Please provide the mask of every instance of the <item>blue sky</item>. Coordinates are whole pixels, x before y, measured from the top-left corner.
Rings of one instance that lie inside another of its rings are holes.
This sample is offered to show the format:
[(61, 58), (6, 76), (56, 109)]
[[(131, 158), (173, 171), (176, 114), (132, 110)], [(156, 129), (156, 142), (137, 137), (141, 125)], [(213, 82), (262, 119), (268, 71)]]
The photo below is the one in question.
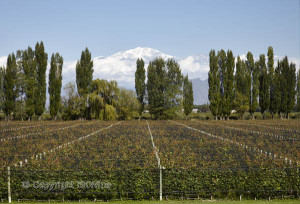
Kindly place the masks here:
[(294, 57), (299, 58), (300, 37), (299, 28), (300, 21), (299, 6), (299, 0), (259, 0), (255, 1), (243, 0), (186, 0), (178, 1), (172, 0), (148, 1), (119, 0), (93, 1), (89, 0), (81, 1), (53, 1), (29, 1), (0, 0), (0, 56), (5, 56), (19, 49), (24, 49), (29, 45), (34, 46), (37, 41), (43, 40), (48, 53), (59, 52), (67, 60), (75, 60), (79, 58), (81, 51), (87, 46), (91, 51), (93, 56), (107, 56), (122, 50), (126, 50), (140, 46), (155, 48), (167, 54), (182, 57), (200, 53), (208, 55), (209, 49), (232, 49), (235, 55), (245, 53), (250, 50), (256, 56), (266, 52), (268, 46), (273, 45), (275, 55)]

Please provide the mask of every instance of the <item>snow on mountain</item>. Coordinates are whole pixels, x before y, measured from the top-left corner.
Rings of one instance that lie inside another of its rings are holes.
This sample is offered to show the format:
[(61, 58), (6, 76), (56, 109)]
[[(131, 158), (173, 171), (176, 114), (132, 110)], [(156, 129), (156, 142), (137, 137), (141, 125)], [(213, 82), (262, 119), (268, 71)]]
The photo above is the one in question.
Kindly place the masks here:
[[(184, 74), (189, 74), (189, 78), (197, 78), (206, 79), (208, 70), (208, 57), (203, 55), (195, 56), (191, 56), (184, 58), (180, 58), (165, 54), (156, 49), (144, 47), (137, 47), (137, 48), (119, 52), (107, 57), (97, 57), (93, 58), (94, 68), (94, 79), (98, 78), (103, 79), (112, 80), (116, 80), (120, 86), (125, 88), (134, 89), (135, 74), (136, 68), (136, 62), (138, 58), (143, 58), (145, 65), (146, 70), (149, 62), (155, 58), (160, 57), (166, 60), (172, 58), (176, 59), (179, 63)], [(75, 72), (76, 62), (72, 61), (73, 62), (65, 62), (63, 70), (63, 84), (64, 84), (70, 81), (75, 81)]]

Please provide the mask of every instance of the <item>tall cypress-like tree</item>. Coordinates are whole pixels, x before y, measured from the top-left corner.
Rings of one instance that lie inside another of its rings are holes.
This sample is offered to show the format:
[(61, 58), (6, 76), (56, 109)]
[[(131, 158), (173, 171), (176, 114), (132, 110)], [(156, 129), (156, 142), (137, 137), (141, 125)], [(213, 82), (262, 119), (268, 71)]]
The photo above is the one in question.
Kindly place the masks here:
[(94, 73), (93, 65), (93, 61), (91, 57), (91, 52), (90, 52), (87, 47), (84, 51), (82, 51), (80, 60), (77, 61), (76, 68), (76, 82), (79, 96), (81, 97), (85, 95), (89, 94), (91, 88), (91, 84), (93, 79), (93, 71)]
[(80, 97), (80, 104), (81, 118), (90, 118), (90, 108), (92, 107), (89, 107), (87, 101), (89, 100), (88, 97), (89, 92), (90, 93), (91, 89), (91, 85), (93, 78), (93, 74), (94, 70), (93, 67), (93, 61), (91, 57), (91, 52), (90, 52), (87, 47), (84, 51), (82, 51), (80, 60), (77, 61), (76, 68), (76, 81), (78, 93)]
[(287, 109), (288, 93), (287, 94), (288, 86), (287, 82), (288, 76), (289, 65), (288, 58), (286, 57), (282, 59), (279, 64), (280, 78), (280, 93), (281, 95), (280, 100), (281, 98), (280, 103), (279, 109), (280, 117), (282, 118), (286, 116)]
[(235, 85), (235, 109), (240, 117), (243, 119), (243, 116), (245, 112), (249, 110), (250, 92), (251, 86), (250, 81), (251, 83), (251, 77), (247, 69), (245, 62), (238, 56), (237, 59), (236, 66)]
[(287, 85), (287, 105), (286, 118), (289, 118), (289, 114), (295, 106), (296, 92), (296, 67), (295, 63), (290, 63), (289, 68), (287, 71), (286, 75)]
[(147, 92), (149, 108), (150, 113), (154, 115), (155, 119), (159, 118), (163, 113), (164, 111), (165, 98), (164, 94), (166, 87), (165, 78), (166, 80), (166, 72), (165, 61), (161, 58), (157, 58), (155, 59), (149, 63), (147, 70)]
[(263, 54), (261, 55), (260, 55), (258, 63), (259, 77), (259, 103), (261, 110), (261, 114), (264, 114), (265, 111), (268, 110), (270, 104), (270, 100), (269, 83), (269, 77), (265, 61), (265, 55)]
[(300, 112), (300, 68), (297, 73), (297, 87), (296, 85), (297, 89), (296, 88), (297, 91), (297, 102), (296, 111)]
[(135, 74), (135, 87), (138, 100), (140, 103), (139, 113), (140, 115), (141, 116), (144, 109), (145, 102), (144, 101), (146, 92), (146, 88), (145, 77), (146, 79), (145, 73), (144, 62), (142, 58), (141, 59), (137, 59), (136, 65), (137, 63), (137, 68)]
[(25, 101), (25, 111), (29, 120), (31, 120), (31, 119), (35, 112), (35, 98), (37, 86), (37, 76), (36, 61), (35, 54), (31, 47), (28, 47), (28, 49), (22, 52), (22, 66), (25, 77), (25, 96), (26, 94)]
[(4, 80), (4, 98), (5, 96), (4, 105), (5, 120), (10, 120), (11, 116), (11, 114), (14, 110), (15, 109), (16, 91), (15, 93), (16, 77), (17, 67), (15, 54), (13, 52), (10, 56), (10, 53), (7, 59), (7, 63)]
[(220, 81), (218, 63), (218, 58), (216, 55), (215, 50), (211, 50), (209, 54), (209, 65), (210, 69), (208, 75), (209, 90), (208, 97), (210, 102), (209, 107), (211, 112), (215, 117), (216, 121), (217, 119), (217, 118), (220, 113), (220, 108), (219, 110), (220, 104)]
[(186, 115), (186, 116), (190, 114), (192, 112), (193, 108), (193, 91), (192, 82), (190, 81), (189, 80), (187, 75), (183, 80), (183, 102), (184, 112)]
[(277, 112), (280, 114), (280, 110), (281, 96), (281, 68), (279, 60), (278, 59), (277, 65), (275, 70), (273, 83), (274, 85), (273, 96), (271, 104), (273, 113), (273, 117)]
[(226, 113), (226, 92), (227, 77), (226, 64), (226, 53), (223, 49), (220, 51), (218, 51), (218, 66), (220, 81), (220, 101), (218, 109), (219, 109), (219, 114), (222, 120), (226, 115), (223, 113)]
[(5, 67), (0, 67), (0, 110), (3, 110), (4, 98), (4, 83), (5, 71)]
[(59, 53), (54, 54), (56, 55), (52, 54), (51, 59), (49, 75), (49, 83), (48, 90), (50, 97), (50, 113), (52, 117), (52, 118), (56, 119), (57, 114), (60, 106), (61, 101), (61, 97), (62, 77), (62, 73), (63, 61), (63, 57), (59, 55)]
[(274, 114), (276, 113), (277, 109), (276, 101), (275, 96), (275, 77), (274, 62), (274, 58), (273, 49), (270, 45), (270, 47), (268, 47), (268, 54), (267, 52), (268, 60), (267, 64), (269, 83), (270, 101), (269, 111), (271, 112), (272, 118), (274, 118)]
[(164, 98), (165, 102), (164, 104), (165, 110), (169, 111), (168, 114), (171, 118), (171, 113), (173, 116), (176, 110), (181, 110), (182, 108), (180, 107), (182, 100), (182, 92), (183, 76), (181, 72), (180, 65), (173, 59), (168, 59), (165, 64), (166, 64), (166, 73), (164, 83), (165, 81), (165, 94), (164, 92), (165, 97)]
[(231, 50), (228, 50), (227, 53), (226, 61), (226, 65), (224, 81), (224, 102), (223, 113), (226, 119), (230, 116), (232, 108), (233, 108), (233, 104), (232, 102), (234, 98), (234, 75), (235, 59)]
[(246, 63), (247, 69), (251, 77), (250, 101), (249, 104), (249, 111), (253, 120), (254, 116), (254, 112), (255, 112), (258, 105), (257, 98), (258, 98), (259, 90), (259, 79), (257, 62), (255, 66), (253, 56), (251, 52), (249, 52), (247, 53), (247, 58)]
[(37, 80), (37, 86), (35, 96), (35, 113), (38, 117), (40, 121), (41, 118), (41, 114), (42, 115), (45, 109), (46, 97), (46, 73), (48, 56), (46, 52), (45, 51), (43, 42), (41, 41), (42, 42), (36, 44), (35, 48), (35, 52)]

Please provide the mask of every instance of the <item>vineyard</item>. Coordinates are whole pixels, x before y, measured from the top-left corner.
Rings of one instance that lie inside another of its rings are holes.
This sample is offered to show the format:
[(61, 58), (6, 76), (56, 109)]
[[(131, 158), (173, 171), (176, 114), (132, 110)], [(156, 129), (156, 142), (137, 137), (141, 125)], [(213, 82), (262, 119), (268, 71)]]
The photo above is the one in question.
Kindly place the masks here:
[(261, 121), (202, 121), (198, 120), (171, 121), (79, 121), (57, 122), (0, 122), (0, 200), (5, 201), (8, 197), (8, 180), (10, 184), (12, 200), (46, 200), (50, 199), (65, 200), (76, 200), (85, 199), (94, 200), (159, 199), (161, 191), (164, 199), (208, 199), (212, 198), (221, 199), (225, 198), (238, 199), (242, 197), (247, 199), (288, 198), (298, 198), (300, 191), (300, 122), (292, 120), (288, 121), (271, 120)]

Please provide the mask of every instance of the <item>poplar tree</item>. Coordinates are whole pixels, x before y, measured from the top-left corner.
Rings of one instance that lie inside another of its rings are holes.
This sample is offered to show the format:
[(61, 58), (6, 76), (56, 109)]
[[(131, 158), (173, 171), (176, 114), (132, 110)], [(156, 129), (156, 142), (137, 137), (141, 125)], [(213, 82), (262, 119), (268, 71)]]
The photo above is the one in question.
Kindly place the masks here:
[(288, 92), (287, 94), (288, 86), (287, 81), (289, 65), (288, 58), (286, 57), (282, 59), (279, 64), (280, 78), (279, 76), (280, 84), (280, 96), (281, 94), (280, 100), (281, 98), (280, 103), (279, 109), (280, 117), (282, 118), (286, 117), (287, 110)]
[(300, 68), (297, 73), (297, 102), (296, 111), (300, 112)]
[(76, 82), (79, 96), (81, 97), (85, 95), (89, 94), (91, 88), (91, 84), (93, 79), (93, 71), (94, 73), (93, 65), (93, 61), (91, 57), (91, 52), (90, 52), (87, 47), (84, 51), (82, 51), (80, 60), (77, 61), (76, 68)]
[(268, 110), (270, 102), (269, 82), (269, 78), (265, 61), (265, 56), (263, 53), (261, 56), (260, 54), (259, 60), (257, 64), (258, 65), (259, 77), (259, 103), (261, 110), (261, 114), (264, 114), (265, 111)]
[(226, 90), (225, 90), (227, 82), (226, 64), (226, 53), (223, 49), (220, 51), (218, 51), (218, 66), (220, 81), (220, 91), (219, 89), (220, 95), (220, 101), (218, 109), (219, 110), (219, 114), (222, 120), (225, 116), (226, 106), (226, 95), (225, 95)]
[(147, 70), (147, 92), (149, 108), (149, 112), (154, 115), (155, 119), (159, 118), (163, 113), (165, 100), (164, 94), (166, 86), (165, 79), (166, 74), (165, 61), (161, 58), (157, 58), (155, 59), (149, 63)]
[(250, 89), (251, 89), (250, 85), (251, 79), (245, 63), (238, 55), (236, 65), (235, 85), (235, 109), (240, 117), (243, 119), (243, 116), (245, 112), (249, 110), (249, 103)]
[(193, 108), (193, 90), (192, 83), (188, 78), (188, 74), (183, 80), (183, 102), (184, 112), (186, 115), (186, 116), (190, 114), (192, 112)]
[(209, 107), (211, 112), (215, 117), (216, 121), (220, 112), (220, 108), (219, 110), (220, 104), (220, 80), (218, 66), (218, 58), (216, 55), (215, 50), (211, 50), (209, 54), (209, 65), (210, 69), (208, 75), (208, 81), (209, 85), (208, 96), (210, 102)]
[(272, 107), (273, 117), (276, 113), (280, 114), (280, 110), (281, 94), (281, 68), (279, 60), (278, 59), (276, 68), (275, 70), (273, 83), (274, 85), (273, 96), (271, 105)]
[(258, 63), (254, 64), (254, 60), (253, 56), (251, 52), (248, 52), (247, 54), (247, 58), (246, 63), (247, 69), (251, 77), (251, 83), (250, 88), (251, 86), (250, 93), (249, 111), (253, 120), (254, 116), (254, 112), (255, 112), (258, 105), (257, 98), (258, 98), (259, 90), (259, 85), (258, 68), (257, 64)]
[(22, 52), (22, 67), (25, 77), (25, 96), (26, 94), (25, 101), (25, 111), (29, 120), (31, 120), (31, 119), (35, 112), (35, 98), (37, 86), (37, 76), (36, 61), (35, 54), (31, 47), (28, 47), (28, 49)]
[(35, 96), (35, 113), (38, 117), (39, 121), (41, 119), (41, 115), (42, 115), (45, 109), (46, 97), (46, 76), (47, 62), (48, 56), (46, 52), (45, 51), (43, 42), (41, 40), (41, 43), (37, 43), (35, 47), (36, 70), (37, 76), (37, 86)]
[(5, 119), (10, 121), (11, 115), (15, 108), (16, 92), (15, 94), (16, 75), (16, 71), (17, 67), (15, 54), (13, 52), (11, 55), (10, 53), (7, 59), (7, 64), (5, 72), (4, 81), (4, 107)]
[(165, 86), (164, 95), (164, 110), (166, 114), (166, 117), (169, 118), (174, 117), (175, 115), (176, 110), (180, 110), (182, 109), (181, 105), (182, 101), (182, 97), (183, 93), (182, 92), (183, 76), (181, 72), (180, 65), (173, 59), (168, 59), (165, 63), (166, 67), (165, 68), (165, 75), (164, 84), (165, 82), (164, 88)]
[(230, 116), (232, 108), (233, 108), (234, 90), (234, 75), (235, 59), (231, 50), (228, 50), (227, 52), (226, 63), (226, 67), (224, 77), (224, 100), (223, 113), (226, 119)]
[(290, 64), (287, 71), (286, 75), (287, 85), (287, 105), (286, 118), (289, 119), (289, 115), (292, 110), (295, 106), (296, 92), (296, 67), (295, 63), (290, 63)]
[(0, 67), (0, 110), (3, 110), (4, 98), (4, 83), (5, 71), (5, 67)]
[(93, 65), (93, 61), (91, 57), (91, 52), (90, 52), (87, 47), (84, 51), (82, 51), (80, 60), (77, 61), (76, 68), (76, 81), (78, 93), (80, 97), (80, 106), (81, 118), (90, 118), (90, 108), (92, 107), (88, 107), (88, 94), (90, 93), (91, 89), (91, 85), (93, 78), (93, 71), (94, 73)]
[(272, 116), (272, 120), (274, 118), (274, 114), (275, 114), (277, 110), (276, 106), (277, 108), (276, 102), (277, 104), (275, 97), (275, 77), (274, 62), (274, 58), (273, 49), (270, 45), (270, 47), (268, 47), (268, 52), (267, 54), (268, 60), (267, 64), (269, 83), (270, 101), (269, 110)]
[(141, 59), (137, 59), (136, 65), (137, 63), (137, 68), (135, 74), (135, 87), (138, 100), (140, 103), (139, 113), (141, 117), (144, 108), (145, 103), (144, 100), (146, 92), (146, 88), (145, 79), (146, 78), (145, 73), (144, 62), (142, 58)]
[(49, 75), (49, 82), (48, 90), (50, 97), (50, 115), (52, 116), (55, 120), (60, 106), (61, 101), (61, 97), (62, 77), (62, 73), (63, 61), (63, 57), (58, 54), (60, 53), (55, 53), (57, 54), (52, 54), (51, 59)]

